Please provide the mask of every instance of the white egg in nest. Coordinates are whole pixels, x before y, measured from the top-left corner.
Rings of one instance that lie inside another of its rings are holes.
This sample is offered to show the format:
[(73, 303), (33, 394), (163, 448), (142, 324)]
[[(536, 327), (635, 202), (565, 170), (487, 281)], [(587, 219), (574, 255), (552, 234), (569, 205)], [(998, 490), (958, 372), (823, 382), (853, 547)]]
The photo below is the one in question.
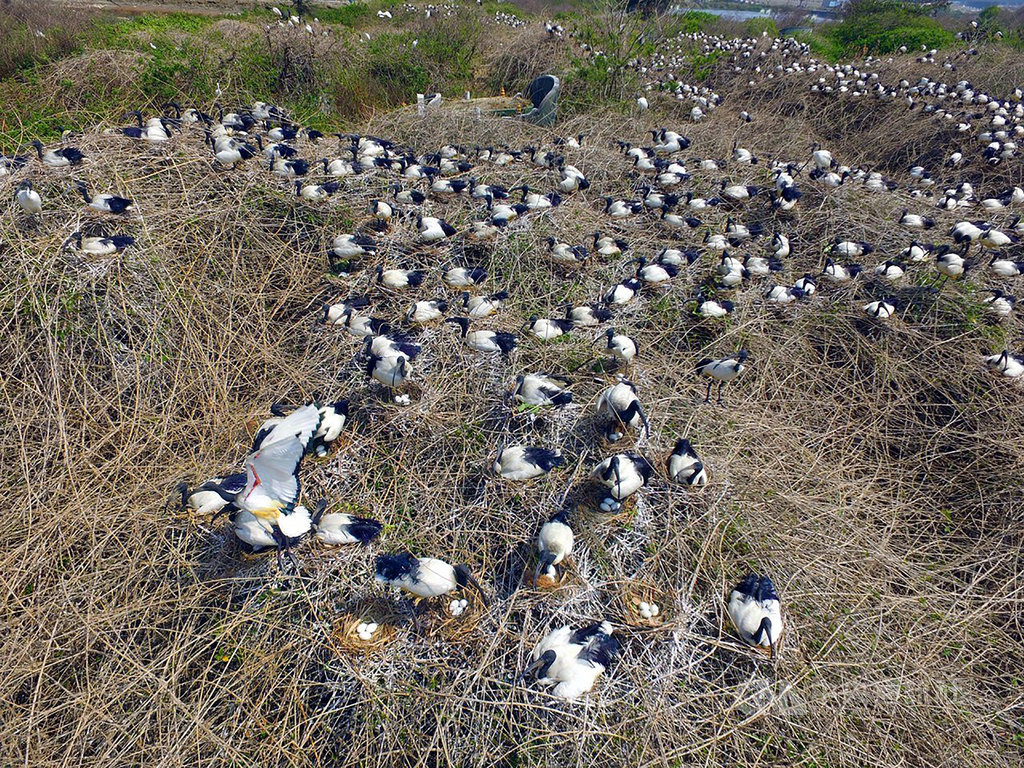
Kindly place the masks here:
[(602, 501), (599, 506), (601, 510), (608, 513), (617, 512), (621, 509), (622, 505), (620, 502), (610, 497), (606, 497)]
[(356, 627), (357, 635), (362, 641), (368, 641), (372, 639), (373, 635), (378, 628), (378, 624), (375, 622), (365, 622), (360, 624)]
[(641, 617), (645, 619), (650, 619), (657, 616), (660, 612), (660, 608), (657, 604), (652, 602), (650, 603), (641, 601), (638, 606), (638, 611)]
[(449, 604), (449, 611), (454, 616), (460, 616), (468, 607), (468, 599), (454, 599)]
[(411, 397), (407, 394), (401, 394), (395, 396), (394, 400), (395, 404), (402, 405), (411, 405)]

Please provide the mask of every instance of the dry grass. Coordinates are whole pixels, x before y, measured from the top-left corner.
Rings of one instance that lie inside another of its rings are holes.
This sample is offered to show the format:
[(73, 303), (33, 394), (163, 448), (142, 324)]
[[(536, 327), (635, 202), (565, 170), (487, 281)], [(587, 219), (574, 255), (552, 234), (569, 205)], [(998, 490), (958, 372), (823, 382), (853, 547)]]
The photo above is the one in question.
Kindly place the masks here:
[[(358, 341), (314, 322), (320, 302), (370, 291), (375, 315), (396, 319), (412, 298), (380, 294), (371, 281), (375, 260), (347, 281), (325, 275), (324, 243), (363, 224), (365, 199), (384, 190), (386, 179), (359, 178), (329, 205), (304, 205), (259, 167), (215, 174), (196, 133), (154, 151), (96, 131), (75, 141), (90, 159), (78, 175), (100, 191), (128, 193), (139, 213), (114, 224), (83, 213), (65, 174), (31, 168), (48, 210), (37, 224), (0, 211), (0, 295), (7, 374), (0, 383), (0, 482), (14, 512), (0, 539), (5, 631), (0, 637), (0, 763), (14, 765), (593, 765), (653, 765), (1008, 766), (1020, 763), (1021, 577), (1021, 391), (983, 373), (979, 355), (1005, 341), (1020, 348), (1020, 320), (998, 329), (979, 321), (974, 289), (947, 287), (938, 300), (881, 329), (860, 319), (857, 309), (874, 287), (829, 291), (787, 312), (764, 307), (755, 285), (736, 294), (737, 312), (723, 325), (694, 322), (683, 307), (709, 264), (619, 313), (615, 325), (639, 339), (642, 353), (631, 375), (652, 420), (652, 437), (640, 447), (659, 467), (677, 435), (689, 435), (710, 466), (711, 484), (695, 493), (657, 479), (639, 497), (631, 519), (611, 522), (595, 512), (577, 515), (578, 551), (565, 586), (544, 594), (521, 587), (537, 526), (564, 498), (581, 499), (587, 470), (606, 452), (590, 413), (607, 376), (576, 373), (576, 405), (537, 424), (508, 412), (500, 397), (521, 370), (567, 371), (594, 353), (587, 331), (549, 344), (526, 338), (510, 364), (463, 351), (450, 327), (427, 329), (414, 378), (422, 394), (408, 409), (391, 405), (353, 364)], [(305, 497), (380, 518), (387, 529), (372, 550), (301, 547), (298, 575), (279, 575), (272, 557), (242, 557), (223, 523), (188, 519), (174, 508), (174, 486), (236, 467), (268, 403), (314, 397), (351, 397), (354, 417), (335, 455), (303, 465)], [(466, 255), (514, 293), (504, 313), (479, 325), (518, 331), (524, 317), (592, 298), (631, 268), (609, 261), (566, 276), (545, 261), (542, 244), (548, 233), (576, 243), (599, 227), (626, 237), (640, 256), (677, 239), (648, 223), (607, 224), (597, 194), (627, 195), (634, 181), (610, 142), (639, 139), (649, 124), (682, 125), (683, 105), (663, 104), (642, 120), (608, 110), (563, 123), (559, 134), (591, 134), (572, 160), (595, 184), (552, 213), (526, 217), (492, 248)], [(337, 628), (382, 595), (370, 577), (374, 552), (403, 548), (471, 564), (496, 602), (445, 639), (419, 639), (401, 624), (386, 648), (353, 654)], [(875, 113), (876, 131), (844, 131), (794, 84), (783, 92), (738, 88), (711, 120), (688, 128), (694, 155), (727, 157), (734, 137), (756, 152), (803, 159), (813, 139), (825, 137), (840, 160), (854, 162), (929, 137), (906, 130), (879, 146), (888, 125)], [(795, 218), (775, 220), (759, 202), (744, 216), (786, 231), (794, 244), (791, 277), (820, 268), (824, 243), (837, 234), (874, 241), (881, 257), (911, 239), (892, 223), (904, 202), (849, 187), (823, 198), (810, 190)], [(567, 705), (515, 681), (528, 651), (553, 622), (582, 622), (612, 619), (624, 644), (620, 661), (585, 700)], [(748, 567), (771, 573), (782, 593), (788, 622), (783, 653), (774, 665), (743, 648), (728, 629), (722, 600)], [(365, 128), (427, 150), (445, 142), (539, 144), (553, 134), (517, 123), (444, 114), (423, 121), (407, 110), (381, 116)], [(496, 446), (506, 434), (563, 449), (567, 465), (543, 481), (512, 486), (486, 473)], [(752, 351), (752, 371), (728, 393), (729, 409), (701, 405), (692, 361), (743, 346)], [(60, 250), (73, 229), (99, 226), (137, 236), (138, 246), (107, 262), (83, 261)], [(397, 225), (379, 262), (439, 268), (460, 254), (412, 247), (409, 225)], [(637, 627), (627, 601), (643, 584), (665, 596), (665, 622)], [(546, 174), (520, 166), (480, 171), (479, 178), (546, 187)], [(474, 217), (466, 205), (427, 203), (461, 229)], [(437, 276), (416, 297), (448, 294)], [(980, 187), (1005, 181), (971, 165)], [(740, 129), (734, 113), (745, 107), (757, 121)], [(757, 167), (729, 172), (736, 179), (760, 180)], [(714, 179), (696, 174), (694, 187), (707, 192)], [(725, 211), (704, 217), (713, 229), (723, 224)]]

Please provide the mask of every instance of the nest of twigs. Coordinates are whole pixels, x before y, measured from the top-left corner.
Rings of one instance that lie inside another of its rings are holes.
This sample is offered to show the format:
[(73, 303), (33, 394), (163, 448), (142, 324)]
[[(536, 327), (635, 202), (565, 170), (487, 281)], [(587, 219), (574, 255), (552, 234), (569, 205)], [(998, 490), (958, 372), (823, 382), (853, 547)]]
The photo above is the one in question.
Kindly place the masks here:
[[(332, 636), (335, 646), (340, 652), (348, 654), (370, 654), (380, 652), (392, 642), (397, 634), (397, 625), (404, 621), (404, 617), (396, 608), (394, 601), (381, 598), (376, 598), (357, 603), (334, 621)], [(374, 622), (377, 627), (370, 640), (363, 640), (359, 635), (357, 629), (360, 624)]]
[[(636, 628), (655, 628), (671, 622), (671, 612), (670, 607), (673, 602), (670, 595), (649, 581), (630, 580), (613, 585), (613, 600), (618, 613), (622, 618), (622, 623)], [(653, 604), (658, 607), (657, 615), (647, 617), (641, 614), (641, 603)]]
[[(454, 643), (468, 640), (475, 635), (477, 629), (488, 613), (479, 596), (469, 590), (455, 596), (455, 593), (434, 600), (422, 601), (418, 609), (422, 610), (419, 616), (420, 631), (427, 636)], [(451, 601), (462, 598), (468, 601), (468, 605), (461, 614), (455, 615), (450, 608)]]

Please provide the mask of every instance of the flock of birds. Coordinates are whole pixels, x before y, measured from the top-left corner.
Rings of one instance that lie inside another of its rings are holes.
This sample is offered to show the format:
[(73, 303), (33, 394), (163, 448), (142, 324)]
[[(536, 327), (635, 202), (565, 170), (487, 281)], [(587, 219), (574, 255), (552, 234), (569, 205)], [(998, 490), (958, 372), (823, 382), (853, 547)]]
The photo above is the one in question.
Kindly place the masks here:
[[(451, 325), (468, 351), (514, 364), (521, 335), (476, 324), (501, 314), (513, 287), (492, 290), (486, 262), (491, 248), (521, 221), (543, 220), (574, 195), (602, 212), (608, 227), (581, 243), (548, 237), (545, 250), (555, 270), (566, 276), (598, 264), (626, 263), (626, 271), (590, 303), (566, 306), (562, 317), (528, 317), (520, 331), (549, 342), (583, 330), (596, 335), (601, 370), (614, 375), (595, 403), (606, 456), (590, 469), (601, 512), (616, 513), (660, 473), (639, 447), (652, 431), (638, 391), (626, 375), (643, 358), (640, 341), (614, 328), (616, 314), (642, 297), (682, 283), (691, 288), (687, 304), (697, 322), (718, 322), (735, 310), (734, 298), (753, 286), (768, 307), (816, 300), (820, 283), (831, 285), (833, 301), (848, 300), (842, 286), (865, 282), (873, 296), (860, 310), (880, 325), (896, 318), (903, 302), (889, 291), (930, 262), (936, 281), (963, 281), (972, 269), (1006, 281), (1024, 275), (1024, 262), (1007, 255), (1024, 232), (1019, 216), (1001, 225), (989, 218), (1024, 204), (1024, 191), (1017, 186), (980, 200), (966, 181), (939, 196), (940, 210), (983, 210), (987, 219), (954, 222), (945, 243), (921, 243), (915, 235), (939, 227), (934, 218), (906, 210), (892, 225), (907, 230), (907, 247), (868, 266), (860, 262), (876, 250), (871, 243), (837, 236), (821, 254), (821, 270), (783, 281), (794, 260), (787, 231), (810, 184), (825, 196), (850, 183), (912, 201), (934, 196), (929, 169), (910, 169), (904, 186), (865, 168), (848, 167), (818, 144), (792, 160), (764, 159), (736, 143), (728, 160), (694, 157), (691, 141), (682, 131), (655, 127), (641, 143), (617, 142), (621, 174), (633, 180), (634, 196), (594, 196), (585, 168), (587, 136), (558, 137), (548, 146), (444, 146), (421, 155), (383, 136), (321, 133), (301, 127), (282, 110), (259, 101), (249, 108), (212, 114), (170, 103), (161, 115), (143, 116), (119, 130), (126, 140), (154, 145), (200, 139), (221, 174), (251, 162), (294, 187), (296, 197), (313, 205), (347, 189), (345, 180), (371, 174), (388, 194), (367, 200), (367, 225), (334, 237), (327, 247), (330, 270), (367, 290), (323, 307), (321, 321), (362, 340), (358, 359), (366, 374), (396, 405), (410, 405), (415, 362), (423, 350), (415, 332), (431, 324)], [(234, 535), (249, 552), (276, 551), (281, 569), (298, 544), (311, 536), (326, 545), (370, 544), (382, 534), (381, 521), (302, 505), (300, 472), (305, 456), (328, 454), (350, 419), (348, 400), (293, 407), (274, 404), (238, 470), (180, 490), (182, 505), (202, 517), (227, 514)], [(939, 118), (979, 111), (1000, 151), (980, 153), (987, 163), (1014, 161), (1012, 137), (1024, 133), (1024, 107), (1019, 90), (1009, 102), (975, 92), (967, 83), (951, 87), (931, 82), (886, 89), (864, 68), (816, 64), (796, 41), (710, 40), (701, 42), (729, 52), (738, 67), (756, 70), (768, 52), (791, 61), (768, 75), (820, 71), (832, 97), (856, 87), (865, 96), (896, 99), (898, 92)], [(586, 627), (556, 627), (535, 646), (525, 674), (564, 699), (589, 691), (618, 652), (611, 622), (601, 619)], [(93, 194), (73, 173), (89, 158), (72, 146), (48, 148), (34, 141), (35, 154), (0, 158), (0, 174), (19, 180), (13, 197), (25, 215), (37, 219), (51, 204), (32, 183), (43, 167), (68, 173), (86, 206), (114, 223), (132, 215), (133, 200), (108, 192)], [(486, 609), (490, 599), (467, 565), (395, 551), (376, 557), (374, 578), (419, 600), (444, 599), (455, 617), (470, 607), (458, 594), (473, 589)], [(770, 577), (751, 573), (729, 595), (727, 611), (741, 641), (774, 657), (784, 632), (780, 597)], [(569, 511), (561, 508), (539, 527), (533, 583), (541, 589), (557, 586), (576, 542)], [(559, 448), (501, 441), (492, 464), (493, 475), (511, 483), (542, 478), (565, 462)], [(572, 376), (530, 369), (516, 373), (508, 395), (514, 408), (563, 409), (573, 403)], [(722, 99), (706, 88), (681, 84), (673, 71), (674, 40), (652, 62), (637, 65), (661, 89), (694, 102), (693, 120), (718, 107)], [(746, 371), (752, 359), (743, 349), (693, 362), (693, 374), (706, 382), (705, 404)], [(684, 435), (662, 465), (668, 481), (696, 488), (708, 483), (708, 468)], [(136, 244), (128, 234), (73, 232), (65, 246), (91, 256), (111, 256)], [(460, 255), (437, 273), (385, 263), (385, 254), (403, 253), (410, 243), (418, 249)], [(1006, 349), (983, 362), (1006, 377), (1024, 377), (1024, 358)], [(1016, 298), (1001, 288), (991, 290), (984, 306), (999, 320), (1014, 312)], [(407, 294), (409, 307), (398, 318), (373, 315), (375, 300)], [(636, 257), (626, 233), (653, 232), (665, 247)], [(508, 165), (530, 181), (507, 188), (483, 179)], [(377, 623), (362, 622), (358, 637), (372, 639)], [(948, 172), (963, 166), (966, 147), (947, 163)], [(644, 603), (642, 618), (656, 616), (661, 606)], [(914, 287), (906, 295), (936, 294), (939, 289)], [(614, 450), (629, 435), (635, 448)], [(444, 292), (423, 293), (440, 282)]]

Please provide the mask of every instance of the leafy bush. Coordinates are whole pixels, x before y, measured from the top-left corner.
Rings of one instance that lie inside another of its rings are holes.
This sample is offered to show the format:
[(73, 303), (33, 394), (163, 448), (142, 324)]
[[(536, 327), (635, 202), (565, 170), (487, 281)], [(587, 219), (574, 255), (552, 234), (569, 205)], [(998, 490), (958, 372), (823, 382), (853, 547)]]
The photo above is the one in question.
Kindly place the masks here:
[(715, 25), (719, 20), (718, 16), (705, 12), (692, 10), (676, 16), (669, 23), (666, 28), (666, 36), (672, 36), (679, 33), (692, 34), (706, 30)]
[(367, 70), (383, 93), (388, 103), (408, 102), (415, 93), (427, 91), (430, 85), (430, 72), (420, 63), (420, 58), (412, 44), (414, 38), (408, 33), (383, 33), (370, 40)]
[(824, 37), (833, 43), (840, 55), (855, 55), (865, 51), (873, 53), (892, 53), (905, 44), (908, 48), (919, 48), (923, 45), (929, 48), (938, 48), (953, 44), (954, 35), (928, 15), (931, 10), (928, 6), (889, 0), (859, 0), (849, 5), (842, 21), (825, 29)]
[(779, 35), (779, 29), (774, 19), (768, 17), (750, 19), (746, 24), (746, 32), (748, 36), (755, 37), (760, 37), (765, 31), (770, 36), (774, 37)]
[(205, 100), (213, 94), (214, 88), (212, 69), (209, 65), (203, 47), (192, 41), (188, 41), (176, 47), (166, 46), (158, 46), (152, 53), (139, 75), (138, 86), (150, 99), (160, 102), (179, 100), (193, 101), (198, 100)]

